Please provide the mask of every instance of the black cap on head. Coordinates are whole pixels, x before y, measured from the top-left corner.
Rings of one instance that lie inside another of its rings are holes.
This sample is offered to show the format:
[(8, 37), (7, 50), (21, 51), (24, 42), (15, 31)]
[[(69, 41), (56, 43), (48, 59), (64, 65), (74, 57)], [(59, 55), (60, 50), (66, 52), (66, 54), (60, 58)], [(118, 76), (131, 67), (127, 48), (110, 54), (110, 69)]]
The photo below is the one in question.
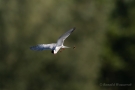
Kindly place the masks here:
[(54, 54), (54, 50), (53, 50), (50, 52)]

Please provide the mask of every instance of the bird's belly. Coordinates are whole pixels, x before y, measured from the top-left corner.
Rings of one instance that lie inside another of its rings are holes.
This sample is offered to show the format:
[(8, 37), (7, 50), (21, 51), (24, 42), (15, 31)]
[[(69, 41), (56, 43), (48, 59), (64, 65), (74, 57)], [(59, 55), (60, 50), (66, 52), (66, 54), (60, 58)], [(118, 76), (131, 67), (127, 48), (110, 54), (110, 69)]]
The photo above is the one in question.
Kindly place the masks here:
[(55, 49), (56, 54), (59, 50), (60, 50), (61, 46), (57, 46)]

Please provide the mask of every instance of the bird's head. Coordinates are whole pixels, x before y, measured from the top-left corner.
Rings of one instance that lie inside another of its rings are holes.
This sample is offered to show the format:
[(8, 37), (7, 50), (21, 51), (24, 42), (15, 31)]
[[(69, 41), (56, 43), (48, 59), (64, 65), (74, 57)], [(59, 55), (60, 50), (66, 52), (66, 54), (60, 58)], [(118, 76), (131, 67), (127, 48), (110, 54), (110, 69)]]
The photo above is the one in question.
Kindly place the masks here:
[(54, 50), (52, 50), (51, 53), (55, 54), (58, 53)]

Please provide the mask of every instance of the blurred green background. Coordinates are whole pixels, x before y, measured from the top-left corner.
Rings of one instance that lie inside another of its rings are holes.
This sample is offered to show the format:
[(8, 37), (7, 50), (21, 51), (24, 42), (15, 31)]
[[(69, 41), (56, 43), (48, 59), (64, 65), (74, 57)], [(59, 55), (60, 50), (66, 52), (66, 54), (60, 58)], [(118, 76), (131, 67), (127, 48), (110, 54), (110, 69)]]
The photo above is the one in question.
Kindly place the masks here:
[[(0, 90), (135, 90), (135, 25), (135, 0), (0, 0)], [(37, 44), (48, 43), (55, 43), (60, 35), (64, 33), (73, 27), (76, 27), (76, 30), (65, 41), (65, 45), (71, 47), (76, 46), (75, 50), (71, 49), (67, 49), (60, 53), (60, 52), (56, 55), (51, 54), (51, 51), (46, 51), (38, 52), (29, 50), (29, 47)], [(112, 83), (129, 84), (126, 86), (111, 86)]]

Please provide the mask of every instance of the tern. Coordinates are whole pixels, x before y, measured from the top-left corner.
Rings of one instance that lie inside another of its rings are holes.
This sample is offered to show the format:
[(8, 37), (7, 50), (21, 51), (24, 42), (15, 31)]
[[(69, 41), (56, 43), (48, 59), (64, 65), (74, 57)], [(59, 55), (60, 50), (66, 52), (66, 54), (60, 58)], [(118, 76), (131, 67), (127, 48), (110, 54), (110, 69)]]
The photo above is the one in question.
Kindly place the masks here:
[[(45, 44), (39, 44), (35, 46), (30, 47), (31, 50), (39, 51), (46, 50), (52, 50), (50, 51), (54, 54), (58, 54), (57, 53), (61, 48), (65, 49), (63, 48), (71, 48), (63, 45), (64, 44), (64, 40), (75, 30), (75, 27), (71, 29), (62, 35), (58, 38), (57, 43)], [(74, 45), (73, 50), (75, 47)]]

